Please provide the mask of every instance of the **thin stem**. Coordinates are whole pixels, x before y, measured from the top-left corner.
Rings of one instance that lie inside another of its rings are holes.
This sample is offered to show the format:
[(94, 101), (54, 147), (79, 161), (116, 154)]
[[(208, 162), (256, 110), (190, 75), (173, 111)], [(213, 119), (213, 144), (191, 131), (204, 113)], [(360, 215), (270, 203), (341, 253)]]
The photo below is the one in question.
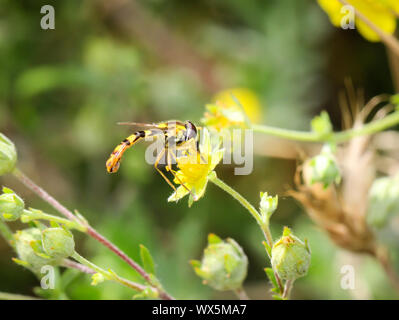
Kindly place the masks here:
[(69, 259), (64, 259), (61, 265), (65, 267), (75, 269), (87, 274), (95, 274), (96, 272), (96, 271), (89, 267)]
[(269, 135), (278, 137), (290, 140), (310, 142), (318, 142), (323, 141), (323, 138), (318, 134), (314, 132), (301, 131), (285, 129), (281, 128), (264, 125), (252, 124), (252, 129), (256, 132), (263, 133)]
[(166, 300), (171, 300), (174, 298), (164, 291), (164, 290), (153, 284), (153, 282), (149, 274), (145, 272), (145, 270), (120, 249), (110, 241), (99, 233), (85, 221), (82, 221), (69, 210), (61, 204), (54, 198), (45, 191), (24, 174), (23, 172), (16, 168), (13, 172), (13, 175), (22, 183), (28, 188), (45, 201), (49, 204), (56, 210), (70, 220), (78, 223), (79, 224), (84, 224), (86, 228), (86, 233), (96, 240), (108, 248), (117, 255), (134, 269), (151, 285), (158, 288), (160, 298)]
[(74, 253), (71, 257), (73, 258), (81, 264), (93, 270), (97, 273), (104, 275), (107, 280), (111, 280), (112, 279), (112, 275), (108, 272), (101, 268), (96, 265), (80, 255), (76, 252), (74, 252)]
[[(138, 283), (133, 282), (118, 276), (112, 273), (101, 268), (83, 257), (76, 252), (71, 256), (81, 264), (81, 265), (85, 266), (90, 269), (97, 273), (101, 274), (108, 280), (117, 282), (132, 289), (140, 292), (144, 290), (146, 287)], [(87, 269), (83, 271), (81, 266), (79, 266), (79, 270), (86, 273)], [(78, 264), (74, 265), (77, 266)]]
[(11, 230), (8, 226), (4, 221), (0, 219), (0, 234), (13, 249), (15, 247), (14, 243), (14, 239), (13, 234)]
[(250, 300), (245, 290), (241, 287), (241, 288), (234, 290), (234, 292), (239, 299), (242, 300)]
[(8, 293), (4, 292), (0, 292), (0, 300), (40, 300), (40, 299), (35, 297), (23, 295), (17, 294)]
[(226, 192), (240, 203), (243, 207), (247, 209), (249, 213), (250, 213), (260, 226), (262, 226), (262, 221), (260, 216), (257, 210), (240, 194), (215, 175), (216, 176), (210, 177), (210, 181)]
[[(270, 230), (268, 224), (263, 221), (258, 211), (239, 193), (217, 177), (216, 174), (209, 176), (209, 180), (220, 188), (226, 192), (240, 203), (243, 207), (247, 209), (257, 222), (261, 228), (267, 243), (271, 249), (273, 245), (273, 242)], [(282, 282), (277, 273), (273, 268), (274, 274), (276, 279), (281, 293), (283, 293), (283, 287)], [(269, 252), (267, 252), (269, 259), (271, 259)]]
[(399, 112), (396, 111), (381, 119), (370, 122), (366, 124), (361, 127), (348, 130), (340, 132), (334, 134), (333, 142), (338, 142), (336, 143), (344, 142), (353, 138), (357, 136), (367, 135), (371, 135), (377, 133), (395, 125), (399, 124)]
[(67, 218), (72, 221), (80, 222), (77, 216), (76, 216), (70, 211), (40, 187), (37, 185), (21, 171), (17, 168), (13, 170), (13, 175), (28, 188), (49, 204), (55, 209)]
[(263, 125), (252, 124), (252, 128), (254, 131), (290, 140), (310, 142), (327, 142), (342, 143), (351, 139), (357, 136), (374, 134), (396, 125), (399, 124), (399, 113), (397, 111), (381, 119), (370, 122), (358, 128), (354, 128), (339, 132), (333, 133), (329, 135), (321, 135), (315, 132), (299, 131), (280, 128)]
[(289, 299), (291, 291), (292, 288), (295, 280), (286, 280), (284, 290), (282, 297), (284, 299)]
[(40, 210), (26, 210), (25, 208), (24, 213), (21, 217), (21, 221), (25, 223), (26, 223), (33, 220), (44, 220), (56, 222), (62, 224), (71, 229), (76, 229), (82, 232), (86, 232), (87, 230), (86, 226), (83, 225), (74, 221), (70, 221), (70, 220), (41, 212)]

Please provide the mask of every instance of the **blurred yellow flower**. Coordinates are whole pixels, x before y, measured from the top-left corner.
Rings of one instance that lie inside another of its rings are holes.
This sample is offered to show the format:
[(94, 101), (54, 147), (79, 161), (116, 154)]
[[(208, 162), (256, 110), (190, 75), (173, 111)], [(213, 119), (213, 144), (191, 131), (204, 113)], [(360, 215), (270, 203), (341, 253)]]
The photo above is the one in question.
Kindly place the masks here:
[[(386, 33), (393, 34), (396, 28), (396, 20), (399, 13), (399, 0), (347, 0), (348, 3), (365, 16), (380, 29)], [(322, 9), (328, 14), (331, 21), (334, 26), (339, 27), (341, 26), (341, 21), (344, 17), (346, 13), (345, 11), (341, 12), (343, 5), (339, 0), (317, 0)], [(356, 17), (355, 22), (356, 27), (361, 35), (366, 39), (373, 42), (377, 42), (380, 41), (380, 37), (363, 21)]]
[(213, 100), (215, 103), (206, 105), (206, 111), (203, 121), (206, 126), (212, 127), (219, 131), (226, 128), (233, 127), (245, 127), (248, 118), (251, 122), (258, 123), (261, 119), (261, 105), (257, 96), (252, 90), (245, 88), (235, 88), (224, 90), (216, 94)]
[(199, 152), (191, 152), (181, 157), (177, 157), (176, 161), (179, 169), (176, 173), (177, 178), (174, 179), (174, 183), (179, 184), (185, 184), (179, 186), (175, 192), (168, 198), (168, 202), (177, 201), (191, 192), (189, 200), (189, 206), (191, 206), (192, 202), (198, 200), (204, 195), (208, 181), (209, 176), (223, 157), (224, 150), (219, 148), (220, 143), (213, 143), (213, 142), (208, 131), (205, 127), (204, 130), (202, 140), (199, 146)]

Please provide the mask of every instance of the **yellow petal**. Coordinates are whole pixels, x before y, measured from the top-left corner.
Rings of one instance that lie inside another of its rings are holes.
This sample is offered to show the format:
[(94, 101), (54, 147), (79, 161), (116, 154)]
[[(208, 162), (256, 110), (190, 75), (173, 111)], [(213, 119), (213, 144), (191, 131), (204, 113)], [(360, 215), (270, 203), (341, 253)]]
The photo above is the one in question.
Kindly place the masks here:
[(222, 149), (215, 152), (214, 153), (211, 158), (211, 163), (209, 167), (209, 171), (213, 171), (217, 165), (221, 160), (224, 154), (225, 149)]
[(342, 4), (337, 0), (318, 0), (318, 2), (320, 6), (328, 15), (333, 25), (339, 27), (341, 24), (342, 15), (341, 12)]
[[(370, 21), (383, 31), (389, 34), (393, 34), (396, 28), (396, 17), (388, 7), (383, 5), (383, 2), (374, 0), (373, 1), (369, 0), (352, 0), (351, 2), (359, 12), (363, 13)], [(361, 35), (365, 38), (370, 41), (377, 42), (381, 40), (377, 33), (372, 30), (368, 25), (359, 18), (357, 16), (355, 22), (358, 30)]]
[(224, 90), (220, 92), (214, 97), (214, 102), (219, 101), (223, 104), (227, 106), (236, 106), (237, 104), (232, 95), (237, 99), (244, 109), (245, 112), (251, 121), (258, 124), (261, 120), (261, 110), (262, 110), (260, 102), (256, 94), (251, 90), (247, 88), (233, 88), (231, 89)]
[(168, 198), (168, 202), (173, 202), (173, 201), (177, 202), (180, 199), (187, 195), (190, 192), (187, 189), (182, 186), (179, 186), (176, 191)]
[(192, 191), (196, 198), (195, 201), (196, 201), (204, 195), (207, 185), (208, 180), (209, 179), (205, 178), (201, 180), (200, 180), (197, 182), (192, 190)]
[[(396, 18), (394, 11), (399, 12), (399, 0), (348, 0), (349, 4), (354, 6), (357, 11), (361, 13), (380, 29), (384, 32), (389, 34), (393, 34), (396, 28)], [(340, 11), (343, 5), (337, 0), (318, 0), (319, 4), (325, 12), (326, 11), (333, 25), (337, 27), (341, 27), (341, 21), (345, 14)], [(380, 41), (380, 38), (376, 32), (372, 30), (369, 26), (358, 17), (355, 17), (355, 23), (359, 33), (366, 39), (373, 42)]]

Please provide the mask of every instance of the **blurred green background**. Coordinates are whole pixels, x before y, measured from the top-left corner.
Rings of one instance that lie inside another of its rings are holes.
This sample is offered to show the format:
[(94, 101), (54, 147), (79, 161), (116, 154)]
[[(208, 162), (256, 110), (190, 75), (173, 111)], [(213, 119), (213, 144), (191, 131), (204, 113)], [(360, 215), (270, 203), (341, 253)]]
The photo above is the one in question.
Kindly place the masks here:
[[(340, 125), (338, 94), (343, 88), (345, 78), (351, 78), (356, 87), (364, 88), (367, 98), (393, 91), (385, 50), (382, 45), (369, 43), (354, 31), (334, 29), (314, 0), (278, 0), (258, 1), (220, 0), (187, 1), (167, 0), (127, 1), (29, 0), (0, 0), (0, 130), (14, 141), (18, 148), (20, 168), (69, 208), (78, 209), (101, 232), (138, 261), (140, 244), (147, 246), (156, 260), (158, 273), (166, 289), (174, 296), (185, 299), (234, 298), (230, 293), (218, 293), (201, 284), (187, 261), (200, 258), (208, 233), (212, 232), (224, 238), (232, 237), (242, 245), (249, 258), (250, 267), (245, 286), (251, 297), (261, 299), (269, 298), (266, 276), (262, 270), (268, 263), (262, 244), (262, 234), (247, 212), (229, 196), (211, 185), (204, 198), (188, 209), (186, 199), (176, 204), (165, 201), (172, 190), (144, 159), (145, 145), (138, 145), (127, 153), (119, 172), (113, 176), (106, 173), (105, 162), (112, 149), (131, 132), (130, 128), (115, 125), (119, 121), (154, 122), (169, 119), (191, 120), (198, 124), (205, 106), (219, 90), (231, 87), (246, 87), (257, 93), (262, 105), (262, 122), (287, 128), (308, 129), (310, 119), (322, 109), (329, 110), (337, 130)], [(316, 228), (296, 202), (282, 195), (278, 210), (271, 221), (274, 238), (279, 236), (284, 225), (292, 227), (296, 235), (308, 238), (312, 249), (312, 264), (308, 275), (296, 282), (293, 298), (310, 299), (396, 298), (380, 267), (372, 259), (355, 257), (336, 248), (324, 233)], [(217, 169), (218, 174), (253, 203), (259, 203), (259, 190), (281, 195), (293, 185), (295, 161), (256, 156), (252, 175), (234, 176), (233, 167), (220, 165)], [(0, 291), (29, 294), (38, 283), (31, 273), (11, 263), (12, 252), (2, 240), (0, 246)], [(130, 299), (133, 293), (116, 285), (107, 283), (92, 287), (88, 276), (75, 275), (65, 291), (70, 299)], [(78, 235), (78, 251), (104, 267), (111, 267), (127, 277), (135, 277), (127, 265), (90, 238)], [(0, 182), (23, 196), (29, 206), (55, 212), (11, 177), (2, 177)], [(356, 291), (346, 291), (340, 288), (340, 269), (343, 264), (356, 264)], [(40, 29), (40, 7), (46, 4), (54, 5), (56, 30)], [(12, 229), (23, 227), (14, 223)]]

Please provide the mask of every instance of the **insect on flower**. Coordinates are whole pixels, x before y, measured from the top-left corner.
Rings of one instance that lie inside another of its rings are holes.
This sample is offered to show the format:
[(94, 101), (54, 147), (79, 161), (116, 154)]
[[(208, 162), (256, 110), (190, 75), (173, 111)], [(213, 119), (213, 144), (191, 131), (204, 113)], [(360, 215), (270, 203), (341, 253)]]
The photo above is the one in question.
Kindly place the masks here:
[(119, 168), (122, 156), (126, 150), (144, 138), (149, 137), (153, 137), (157, 139), (164, 139), (164, 146), (157, 156), (154, 165), (155, 168), (170, 186), (176, 191), (176, 188), (173, 184), (160, 169), (159, 165), (162, 158), (166, 157), (166, 162), (165, 169), (173, 174), (175, 180), (184, 187), (187, 191), (191, 193), (191, 191), (175, 173), (172, 167), (174, 162), (177, 162), (179, 156), (199, 152), (198, 145), (198, 131), (196, 126), (190, 121), (183, 122), (172, 120), (154, 124), (127, 122), (121, 122), (120, 125), (131, 125), (149, 128), (148, 129), (138, 131), (129, 136), (118, 145), (111, 154), (106, 163), (106, 168), (109, 173), (115, 173)]

